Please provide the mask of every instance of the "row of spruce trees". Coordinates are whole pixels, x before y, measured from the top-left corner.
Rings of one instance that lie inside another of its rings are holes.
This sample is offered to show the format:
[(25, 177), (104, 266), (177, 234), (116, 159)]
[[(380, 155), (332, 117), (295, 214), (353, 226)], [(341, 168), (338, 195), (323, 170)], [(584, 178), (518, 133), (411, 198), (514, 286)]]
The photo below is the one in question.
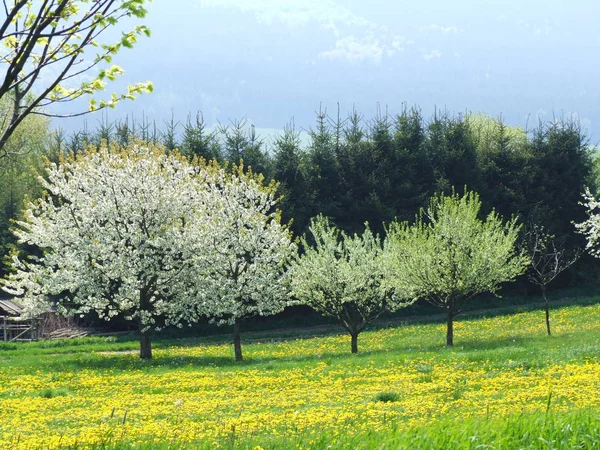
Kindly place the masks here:
[[(317, 111), (315, 124), (309, 130), (299, 130), (290, 123), (278, 137), (262, 138), (245, 119), (209, 128), (199, 113), (179, 122), (175, 118), (160, 124), (145, 117), (112, 122), (102, 118), (93, 129), (87, 126), (69, 135), (56, 129), (47, 145), (47, 156), (54, 160), (66, 152), (79, 152), (88, 144), (97, 145), (103, 140), (125, 145), (136, 139), (162, 144), (168, 149), (177, 149), (185, 155), (238, 163), (240, 159), (254, 170), (280, 182), (281, 204), (284, 220), (292, 222), (292, 229), (297, 236), (306, 232), (311, 218), (322, 212), (347, 233), (362, 232), (366, 220), (377, 233), (394, 219), (411, 220), (431, 195), (466, 189), (480, 193), (484, 214), (494, 209), (506, 218), (517, 214), (523, 224), (541, 226), (567, 246), (583, 246), (583, 238), (574, 233), (573, 221), (580, 222), (586, 218), (580, 203), (585, 186), (597, 192), (593, 148), (579, 124), (571, 119), (540, 122), (530, 129), (509, 126), (500, 119), (474, 114), (453, 114), (447, 111), (437, 111), (426, 119), (418, 107), (404, 107), (399, 114), (380, 113), (369, 119), (355, 111), (346, 114)], [(577, 267), (590, 266), (591, 260), (585, 259)], [(10, 214), (18, 215), (13, 205)]]

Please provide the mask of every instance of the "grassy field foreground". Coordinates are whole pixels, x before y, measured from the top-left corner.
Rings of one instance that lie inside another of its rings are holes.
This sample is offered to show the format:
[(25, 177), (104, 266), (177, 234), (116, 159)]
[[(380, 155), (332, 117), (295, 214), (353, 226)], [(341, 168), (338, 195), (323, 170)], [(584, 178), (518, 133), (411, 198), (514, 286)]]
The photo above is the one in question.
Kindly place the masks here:
[(233, 363), (231, 345), (190, 340), (158, 343), (154, 362), (139, 361), (136, 354), (116, 351), (135, 348), (136, 343), (95, 338), (68, 343), (0, 345), (0, 447), (11, 449), (59, 448), (289, 448), (465, 448), (545, 448), (600, 448), (600, 304), (564, 307), (552, 312), (554, 336), (546, 337), (542, 312), (536, 311), (482, 319), (459, 320), (456, 325), (456, 348), (444, 348), (444, 324), (415, 324), (366, 332), (359, 337), (360, 355), (349, 355), (349, 338), (343, 335), (244, 345), (246, 362)]

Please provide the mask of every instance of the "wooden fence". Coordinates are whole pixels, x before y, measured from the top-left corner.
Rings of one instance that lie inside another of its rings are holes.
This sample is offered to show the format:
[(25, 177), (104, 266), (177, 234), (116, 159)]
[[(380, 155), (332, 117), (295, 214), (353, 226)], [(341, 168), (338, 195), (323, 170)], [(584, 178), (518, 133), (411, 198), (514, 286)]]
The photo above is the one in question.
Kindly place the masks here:
[(5, 342), (24, 341), (38, 340), (38, 329), (34, 320), (25, 320), (15, 319), (8, 317), (2, 317), (2, 321), (0, 325), (0, 332), (2, 336), (2, 340)]

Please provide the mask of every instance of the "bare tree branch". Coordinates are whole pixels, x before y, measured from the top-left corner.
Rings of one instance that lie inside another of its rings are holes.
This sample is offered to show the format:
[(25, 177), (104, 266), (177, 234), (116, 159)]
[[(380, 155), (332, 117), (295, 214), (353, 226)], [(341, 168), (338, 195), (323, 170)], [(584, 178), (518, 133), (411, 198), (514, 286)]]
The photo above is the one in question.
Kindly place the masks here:
[(525, 239), (522, 245), (528, 253), (530, 257), (530, 265), (527, 275), (530, 282), (540, 287), (545, 305), (546, 324), (547, 334), (551, 335), (550, 317), (549, 304), (547, 296), (547, 286), (560, 274), (577, 262), (582, 254), (582, 249), (578, 248), (569, 251), (564, 245), (557, 243), (555, 237), (547, 232), (542, 226), (534, 225), (528, 229), (525, 235)]

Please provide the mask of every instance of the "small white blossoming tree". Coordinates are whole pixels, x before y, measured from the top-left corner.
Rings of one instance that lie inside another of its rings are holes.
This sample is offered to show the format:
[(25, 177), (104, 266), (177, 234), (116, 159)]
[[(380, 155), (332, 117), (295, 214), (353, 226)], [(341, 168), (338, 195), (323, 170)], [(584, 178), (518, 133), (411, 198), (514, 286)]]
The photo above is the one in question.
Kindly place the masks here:
[(589, 189), (586, 189), (585, 193), (583, 194), (584, 200), (582, 204), (586, 209), (587, 215), (590, 217), (585, 221), (581, 223), (575, 224), (576, 230), (587, 238), (586, 250), (594, 257), (600, 258), (600, 248), (598, 244), (600, 241), (600, 201), (591, 193)]
[(484, 221), (479, 218), (481, 204), (478, 194), (466, 191), (463, 196), (453, 193), (448, 196), (441, 194), (432, 198), (427, 209), (421, 211), (414, 224), (394, 222), (390, 225), (385, 243), (385, 256), (392, 276), (390, 281), (398, 291), (406, 293), (413, 299), (424, 299), (434, 305), (445, 309), (447, 314), (447, 346), (453, 346), (453, 319), (461, 311), (463, 303), (477, 294), (486, 292), (497, 293), (502, 283), (511, 281), (526, 271), (530, 261), (525, 252), (519, 252), (515, 247), (519, 234), (520, 227), (514, 218), (506, 222), (495, 212), (491, 212)]
[(196, 167), (176, 155), (167, 155), (164, 150), (137, 144), (122, 150), (104, 147), (68, 158), (59, 165), (49, 165), (46, 178), (40, 178), (48, 194), (27, 206), (24, 220), (17, 223), (16, 235), (20, 243), (38, 247), (40, 255), (22, 259), (14, 257), (14, 271), (4, 282), (4, 290), (22, 297), (22, 301), (31, 314), (47, 307), (47, 296), (58, 298), (63, 310), (84, 314), (93, 311), (106, 321), (119, 314), (138, 323), (140, 332), (140, 358), (152, 358), (150, 332), (156, 328), (158, 316), (168, 325), (197, 321), (199, 309), (191, 305), (198, 298), (196, 278), (198, 262), (204, 255), (206, 231), (203, 227), (208, 196), (202, 177), (206, 178), (209, 170)]
[(235, 360), (239, 361), (243, 359), (240, 337), (240, 322), (249, 317), (276, 314), (290, 304), (286, 270), (288, 264), (297, 252), (297, 245), (292, 241), (291, 233), (286, 226), (281, 224), (279, 211), (275, 210), (277, 183), (264, 185), (262, 175), (255, 175), (251, 171), (245, 172), (242, 165), (228, 173), (223, 168), (209, 177), (208, 186), (211, 194), (208, 250), (211, 256), (205, 260), (207, 264), (198, 277), (204, 294), (204, 303), (200, 305), (200, 313), (205, 314), (220, 325), (228, 324), (233, 325)]
[(382, 250), (380, 238), (373, 234), (366, 223), (366, 229), (362, 235), (349, 236), (332, 225), (327, 218), (320, 215), (312, 219), (310, 227), (312, 246), (307, 237), (303, 236), (301, 240), (304, 253), (300, 256), (292, 267), (290, 276), (293, 294), (302, 303), (311, 307), (320, 313), (338, 320), (351, 337), (351, 353), (358, 353), (358, 335), (388, 308), (395, 309), (408, 304), (393, 297), (393, 292), (385, 282), (385, 268), (381, 256)]

